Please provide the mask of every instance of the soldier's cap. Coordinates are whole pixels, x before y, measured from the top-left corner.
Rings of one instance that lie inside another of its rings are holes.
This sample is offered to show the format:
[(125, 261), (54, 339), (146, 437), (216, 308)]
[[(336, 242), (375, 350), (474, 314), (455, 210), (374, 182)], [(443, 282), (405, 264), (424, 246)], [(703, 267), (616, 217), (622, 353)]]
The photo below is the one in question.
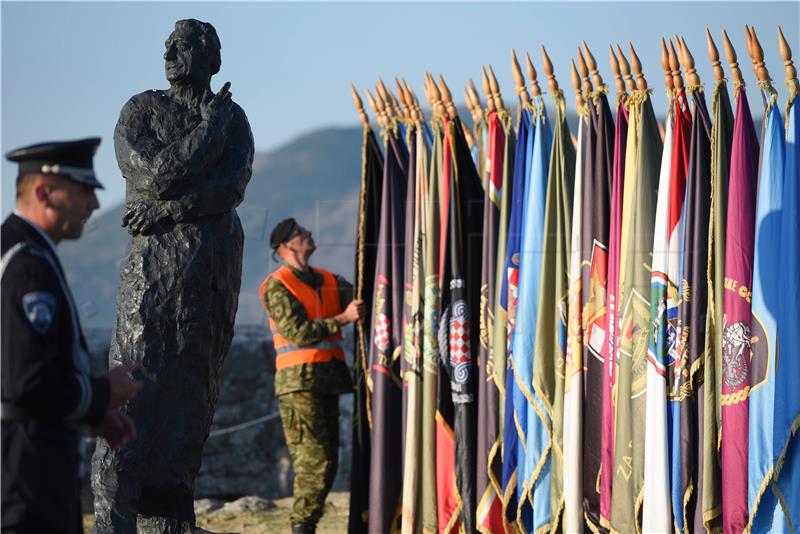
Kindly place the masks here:
[(270, 244), (271, 248), (276, 249), (283, 243), (291, 239), (300, 233), (300, 226), (295, 219), (290, 217), (279, 222), (272, 231), (270, 237)]
[(8, 160), (18, 163), (19, 167), (18, 175), (33, 174), (48, 174), (59, 175), (78, 183), (101, 189), (105, 189), (95, 175), (93, 165), (93, 157), (101, 141), (100, 137), (92, 137), (78, 140), (40, 143), (12, 150), (5, 155)]

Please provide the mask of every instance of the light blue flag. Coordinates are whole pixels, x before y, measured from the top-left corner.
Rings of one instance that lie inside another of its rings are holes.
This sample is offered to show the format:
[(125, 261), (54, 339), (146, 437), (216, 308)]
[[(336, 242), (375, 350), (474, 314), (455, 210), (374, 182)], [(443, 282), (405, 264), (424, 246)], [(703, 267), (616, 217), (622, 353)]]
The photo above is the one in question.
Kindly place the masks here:
[(517, 132), (515, 153), (521, 156), (515, 159), (514, 168), (512, 202), (506, 251), (506, 275), (503, 279), (501, 298), (503, 305), (509, 312), (509, 348), (505, 384), (506, 388), (503, 433), (503, 455), (502, 484), (505, 507), (505, 521), (511, 523), (516, 522), (518, 499), (518, 451), (522, 448), (525, 437), (527, 421), (517, 418), (518, 412), (515, 408), (515, 402), (524, 402), (524, 398), (515, 381), (510, 341), (516, 324), (516, 303), (519, 285), (519, 254), (522, 236), (523, 210), (525, 203), (525, 193), (528, 174), (526, 153), (532, 122), (530, 111), (522, 109)]
[(751, 366), (750, 370), (751, 386), (749, 400), (748, 507), (754, 532), (784, 532), (786, 528), (781, 505), (770, 487), (775, 445), (773, 438), (777, 344), (777, 324), (782, 290), (778, 276), (782, 267), (783, 255), (781, 244), (781, 215), (784, 174), (784, 147), (783, 124), (776, 100), (777, 95), (773, 95), (767, 109), (760, 165), (756, 209), (756, 225), (752, 297)]
[[(522, 243), (520, 256), (519, 293), (517, 313), (517, 324), (512, 344), (512, 351), (517, 384), (521, 391), (520, 406), (525, 406), (526, 430), (525, 449), (518, 452), (524, 455), (524, 461), (519, 459), (518, 471), (520, 503), (520, 519), (526, 531), (533, 531), (550, 522), (550, 494), (549, 461), (542, 467), (539, 463), (544, 454), (547, 441), (546, 431), (537, 413), (547, 414), (542, 404), (536, 400), (532, 385), (533, 375), (533, 359), (538, 307), (545, 205), (552, 134), (541, 97), (537, 99), (538, 111), (534, 120), (534, 132), (530, 155), (530, 176), (526, 193)], [(536, 485), (532, 490), (533, 476), (538, 468), (543, 475), (537, 478)], [(523, 501), (523, 495), (529, 498)]]
[(800, 311), (800, 98), (797, 94), (799, 88), (796, 78), (789, 109), (784, 162), (784, 178), (782, 200), (779, 284), (782, 301), (778, 323), (778, 356), (776, 377), (774, 413), (775, 477), (777, 483), (773, 487), (773, 493), (780, 493), (787, 521), (795, 532), (800, 532), (800, 396), (797, 392), (800, 381), (800, 328), (796, 327)]

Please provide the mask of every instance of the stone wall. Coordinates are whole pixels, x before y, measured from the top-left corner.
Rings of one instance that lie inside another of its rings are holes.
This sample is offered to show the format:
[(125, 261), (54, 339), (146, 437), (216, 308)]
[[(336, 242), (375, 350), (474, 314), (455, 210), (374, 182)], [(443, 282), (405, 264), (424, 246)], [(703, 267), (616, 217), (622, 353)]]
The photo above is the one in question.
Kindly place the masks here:
[[(210, 435), (205, 446), (201, 470), (196, 481), (195, 498), (222, 498), (228, 500), (247, 495), (254, 495), (272, 499), (291, 495), (293, 474), (283, 434), (274, 391), (275, 355), (271, 340), (265, 327), (260, 326), (237, 327), (230, 353), (223, 368), (223, 380)], [(340, 451), (339, 468), (334, 489), (345, 490), (349, 488), (352, 433), (352, 395), (343, 395), (340, 399)], [(111, 333), (108, 329), (88, 331), (87, 338), (97, 371), (102, 370), (106, 365)], [(91, 457), (93, 444), (90, 439), (86, 447), (87, 458)], [(346, 340), (346, 347), (352, 347), (352, 337)], [(81, 471), (88, 476), (88, 465)], [(348, 351), (348, 362), (352, 362), (352, 354)]]

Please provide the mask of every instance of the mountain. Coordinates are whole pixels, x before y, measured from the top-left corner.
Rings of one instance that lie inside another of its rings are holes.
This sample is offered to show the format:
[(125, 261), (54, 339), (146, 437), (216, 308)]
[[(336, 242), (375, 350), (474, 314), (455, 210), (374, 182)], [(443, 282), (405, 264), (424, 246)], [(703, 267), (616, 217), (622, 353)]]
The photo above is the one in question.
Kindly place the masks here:
[[(272, 151), (256, 153), (252, 177), (238, 211), (245, 233), (244, 261), (237, 324), (265, 324), (266, 317), (258, 295), (261, 282), (278, 265), (271, 258), (269, 235), (275, 224), (283, 218), (292, 216), (313, 232), (318, 248), (312, 260), (314, 264), (353, 279), (355, 234), (361, 167), (361, 127), (321, 129), (300, 137)], [(110, 327), (114, 324), (120, 268), (124, 260), (129, 235), (121, 225), (123, 205), (118, 205), (89, 222), (85, 230), (84, 237), (77, 241), (63, 242), (59, 247), (59, 253), (80, 310), (82, 324), (88, 328)]]

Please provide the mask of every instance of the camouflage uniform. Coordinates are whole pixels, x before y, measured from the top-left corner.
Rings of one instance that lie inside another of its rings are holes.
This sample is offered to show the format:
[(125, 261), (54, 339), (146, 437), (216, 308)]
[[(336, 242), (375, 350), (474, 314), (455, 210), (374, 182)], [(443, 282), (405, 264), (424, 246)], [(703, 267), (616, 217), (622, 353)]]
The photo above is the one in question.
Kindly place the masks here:
[[(316, 525), (323, 512), (325, 499), (332, 486), (338, 465), (339, 421), (338, 395), (353, 392), (352, 380), (346, 364), (337, 360), (323, 363), (309, 363), (287, 367), (276, 372), (275, 390), (279, 400), (279, 409), (287, 444), (295, 473), (294, 486), (294, 503), (291, 524)], [(339, 331), (340, 327), (333, 318), (309, 321), (303, 306), (278, 279), (272, 278), (267, 284), (264, 292), (265, 306), (280, 334), (293, 344), (300, 346), (316, 343)], [(323, 282), (322, 276), (315, 271), (301, 272), (290, 267), (294, 275), (301, 281), (319, 292)], [(341, 307), (343, 311), (353, 298), (353, 285), (336, 275)]]

